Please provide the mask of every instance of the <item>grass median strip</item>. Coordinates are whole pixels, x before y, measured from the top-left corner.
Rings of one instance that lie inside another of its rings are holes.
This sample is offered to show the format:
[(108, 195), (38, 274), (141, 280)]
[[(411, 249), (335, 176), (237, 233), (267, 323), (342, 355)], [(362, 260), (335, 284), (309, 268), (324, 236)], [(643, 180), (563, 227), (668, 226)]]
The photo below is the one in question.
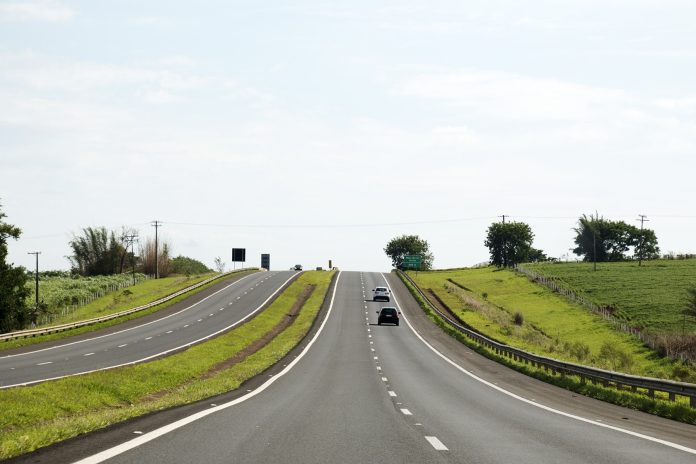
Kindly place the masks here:
[[(149, 303), (162, 298), (214, 276), (214, 274), (208, 274), (189, 278), (174, 279), (169, 281), (165, 279), (150, 280), (113, 294), (106, 295), (87, 305), (79, 311), (79, 318), (72, 314), (73, 320), (57, 320), (51, 325), (88, 319), (112, 314)], [(0, 351), (65, 338), (108, 327), (141, 317), (166, 308), (223, 281), (216, 280), (159, 305), (125, 316), (92, 325), (40, 336), (16, 339), (0, 342)], [(222, 279), (242, 277), (256, 271), (243, 271)], [(126, 298), (117, 297), (127, 290), (132, 293)]]
[[(12, 457), (143, 414), (193, 402), (238, 388), (241, 383), (271, 366), (297, 345), (308, 332), (318, 313), (330, 284), (333, 272), (305, 272), (295, 281), (265, 310), (243, 325), (210, 341), (192, 347), (181, 353), (148, 363), (49, 382), (33, 386), (9, 389), (0, 391), (0, 437), (0, 459)], [(247, 348), (276, 330), (273, 339), (266, 338), (257, 352)], [(241, 354), (240, 362), (229, 363)]]

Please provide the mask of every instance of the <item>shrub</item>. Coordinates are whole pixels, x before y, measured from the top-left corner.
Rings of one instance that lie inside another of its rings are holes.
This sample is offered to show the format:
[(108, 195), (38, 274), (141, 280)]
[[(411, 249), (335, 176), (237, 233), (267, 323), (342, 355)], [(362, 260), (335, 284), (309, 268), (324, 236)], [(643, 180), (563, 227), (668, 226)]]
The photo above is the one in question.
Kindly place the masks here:
[(522, 326), (524, 323), (524, 317), (522, 313), (518, 311), (519, 312), (515, 312), (513, 319), (514, 324), (518, 326)]

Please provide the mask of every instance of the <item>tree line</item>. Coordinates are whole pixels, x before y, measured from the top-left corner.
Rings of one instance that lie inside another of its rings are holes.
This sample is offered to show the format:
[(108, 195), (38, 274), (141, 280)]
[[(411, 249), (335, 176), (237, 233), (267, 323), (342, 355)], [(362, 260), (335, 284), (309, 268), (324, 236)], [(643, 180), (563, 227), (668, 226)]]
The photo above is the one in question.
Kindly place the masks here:
[[(133, 230), (122, 230), (120, 234), (102, 227), (86, 227), (68, 243), (73, 254), (68, 257), (73, 275), (88, 276), (120, 274), (131, 270), (148, 275), (155, 275), (156, 271), (161, 278), (171, 274), (198, 274), (210, 272), (209, 268), (199, 261), (184, 256), (170, 257), (171, 246), (164, 240), (155, 245), (155, 239), (148, 238), (138, 247), (133, 246), (129, 239), (136, 235)], [(41, 302), (38, 307), (27, 304), (27, 300), (32, 291), (27, 285), (28, 273), (25, 268), (7, 262), (9, 239), (19, 239), (22, 232), (20, 228), (4, 221), (5, 215), (0, 206), (0, 333), (23, 329), (36, 321), (42, 310)]]

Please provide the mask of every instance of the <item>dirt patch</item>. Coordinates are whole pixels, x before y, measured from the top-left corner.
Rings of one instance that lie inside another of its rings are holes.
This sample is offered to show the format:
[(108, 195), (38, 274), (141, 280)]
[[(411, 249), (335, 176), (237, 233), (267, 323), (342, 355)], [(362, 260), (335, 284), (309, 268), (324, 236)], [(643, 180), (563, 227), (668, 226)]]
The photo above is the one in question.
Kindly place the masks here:
[(239, 352), (234, 356), (214, 366), (205, 373), (200, 376), (201, 379), (206, 379), (212, 377), (217, 373), (233, 366), (241, 362), (248, 357), (261, 349), (273, 340), (279, 334), (287, 328), (293, 323), (300, 311), (315, 289), (316, 285), (311, 284), (306, 286), (290, 310), (276, 326), (259, 339), (253, 342)]

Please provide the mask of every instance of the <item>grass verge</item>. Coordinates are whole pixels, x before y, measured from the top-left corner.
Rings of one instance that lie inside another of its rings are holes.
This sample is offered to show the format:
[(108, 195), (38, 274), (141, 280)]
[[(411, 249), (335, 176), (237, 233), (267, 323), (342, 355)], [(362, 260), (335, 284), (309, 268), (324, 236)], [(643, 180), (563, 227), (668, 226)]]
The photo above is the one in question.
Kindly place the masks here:
[[(210, 341), (192, 347), (183, 352), (152, 362), (54, 381), (32, 386), (0, 390), (0, 460), (12, 457), (131, 418), (167, 408), (190, 403), (238, 388), (244, 381), (262, 372), (282, 358), (306, 336), (319, 312), (334, 272), (304, 272), (265, 310), (243, 325)], [(236, 355), (277, 326), (302, 295), (308, 285), (315, 287), (292, 324), (261, 349), (246, 357), (239, 363), (220, 370), (220, 364)]]
[[(152, 302), (200, 282), (215, 274), (194, 277), (168, 281), (161, 284), (156, 283), (167, 279), (150, 280), (116, 293), (122, 294), (125, 290), (129, 290), (132, 294), (128, 295), (126, 300), (118, 298), (118, 302), (114, 303), (115, 295), (106, 295), (85, 306), (87, 312), (83, 313), (79, 311), (82, 317), (69, 321), (56, 321), (53, 325), (64, 322), (72, 322), (111, 314)], [(113, 326), (134, 319), (148, 315), (171, 306), (214, 285), (218, 284), (221, 280), (216, 280), (154, 307), (125, 316), (116, 318), (108, 321), (55, 333), (32, 337), (11, 340), (0, 342), (0, 351), (50, 341), (61, 339)], [(229, 277), (242, 277), (255, 271), (244, 271), (233, 274)], [(97, 308), (109, 308), (101, 311)]]
[(678, 397), (678, 402), (672, 402), (665, 398), (661, 398), (657, 393), (654, 399), (641, 394), (583, 382), (577, 376), (560, 376), (552, 375), (541, 368), (534, 367), (497, 354), (473, 341), (433, 311), (416, 290), (405, 278), (398, 274), (399, 277), (430, 320), (448, 334), (476, 352), (493, 360), (527, 375), (568, 390), (596, 399), (678, 421), (691, 424), (696, 424), (696, 410), (689, 407), (688, 400)]

